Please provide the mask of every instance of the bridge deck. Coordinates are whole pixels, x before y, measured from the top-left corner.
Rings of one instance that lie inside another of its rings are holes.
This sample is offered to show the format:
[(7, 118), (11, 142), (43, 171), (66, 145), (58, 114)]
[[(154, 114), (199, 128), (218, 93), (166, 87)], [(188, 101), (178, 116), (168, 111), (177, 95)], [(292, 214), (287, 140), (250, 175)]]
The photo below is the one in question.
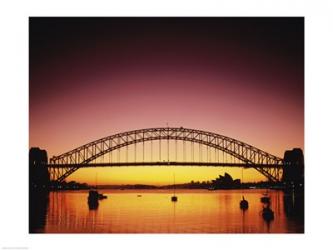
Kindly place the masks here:
[(70, 164), (48, 164), (47, 167), (52, 168), (64, 168), (77, 167), (81, 168), (96, 167), (122, 167), (145, 166), (180, 166), (195, 167), (199, 166), (210, 167), (232, 167), (255, 168), (281, 168), (284, 166), (281, 164), (259, 164), (237, 163), (227, 163), (205, 162), (174, 162), (170, 161), (170, 162), (164, 161), (166, 162), (126, 162), (104, 163), (92, 163)]

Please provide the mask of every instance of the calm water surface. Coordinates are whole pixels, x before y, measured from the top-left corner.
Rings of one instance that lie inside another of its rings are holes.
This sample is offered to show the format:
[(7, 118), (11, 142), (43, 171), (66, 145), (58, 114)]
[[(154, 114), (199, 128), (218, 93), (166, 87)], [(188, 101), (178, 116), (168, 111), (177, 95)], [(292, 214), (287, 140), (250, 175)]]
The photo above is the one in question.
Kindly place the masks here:
[[(40, 214), (34, 217), (40, 217), (38, 223), (34, 223), (33, 232), (58, 233), (304, 233), (304, 225), (302, 213), (304, 208), (297, 205), (297, 199), (292, 195), (286, 195), (281, 191), (269, 191), (272, 203), (271, 207), (276, 215), (272, 221), (268, 222), (263, 219), (261, 213), (263, 206), (259, 199), (266, 190), (220, 190), (216, 191), (200, 190), (177, 190), (178, 202), (171, 202), (170, 198), (172, 194), (172, 190), (100, 190), (109, 197), (99, 202), (98, 209), (89, 209), (87, 202), (87, 191), (71, 191), (51, 192), (45, 208), (38, 210)], [(243, 194), (249, 202), (249, 208), (245, 211), (240, 209), (239, 202)]]

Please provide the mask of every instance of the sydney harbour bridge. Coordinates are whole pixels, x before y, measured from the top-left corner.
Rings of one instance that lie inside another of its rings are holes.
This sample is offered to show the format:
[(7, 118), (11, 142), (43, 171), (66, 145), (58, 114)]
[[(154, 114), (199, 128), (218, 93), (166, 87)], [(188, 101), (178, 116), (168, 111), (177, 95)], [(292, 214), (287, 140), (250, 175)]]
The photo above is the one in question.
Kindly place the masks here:
[(252, 168), (266, 177), (270, 181), (279, 183), (282, 179), (284, 170), (290, 165), (295, 163), (287, 160), (285, 155), (284, 159), (280, 158), (244, 142), (222, 135), (210, 132), (199, 130), (180, 127), (166, 127), (162, 128), (151, 128), (129, 131), (112, 135), (93, 141), (57, 156), (53, 156), (48, 163), (47, 167), (50, 174), (51, 180), (62, 182), (70, 175), (81, 168), (94, 167), (105, 167), (166, 166), (223, 167), (233, 167)]

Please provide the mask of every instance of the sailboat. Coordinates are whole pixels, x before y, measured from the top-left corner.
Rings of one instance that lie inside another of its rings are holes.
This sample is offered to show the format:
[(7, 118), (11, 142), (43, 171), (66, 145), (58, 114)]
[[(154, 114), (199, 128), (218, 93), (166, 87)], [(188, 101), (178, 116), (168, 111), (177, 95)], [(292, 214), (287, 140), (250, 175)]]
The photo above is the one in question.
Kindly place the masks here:
[(174, 193), (172, 197), (171, 198), (172, 203), (173, 202), (177, 202), (178, 200), (178, 198), (175, 194), (175, 173), (174, 175), (174, 187), (173, 185), (174, 189)]
[(261, 198), (261, 201), (264, 205), (262, 212), (262, 215), (265, 221), (269, 222), (274, 219), (274, 211), (270, 208), (271, 200), (270, 195), (269, 197), (268, 189), (266, 189), (266, 191)]
[[(267, 195), (261, 198), (261, 200), (264, 205), (262, 212), (262, 215), (265, 221), (269, 222), (274, 219), (274, 212), (270, 207), (270, 198), (267, 193)], [(267, 199), (267, 200), (265, 199), (263, 202), (263, 198), (268, 198)]]
[(107, 198), (107, 196), (102, 194), (98, 193), (97, 188), (97, 174), (96, 172), (95, 181), (95, 189), (90, 189), (89, 192), (88, 199), (88, 203), (90, 207), (97, 207), (98, 205), (98, 201), (103, 199)]
[(270, 204), (270, 197), (268, 193), (268, 190), (266, 190), (266, 191), (263, 195), (260, 200), (261, 200), (262, 203), (266, 204)]
[[(242, 196), (242, 200), (240, 202), (240, 208), (244, 210), (248, 209), (248, 205), (249, 206), (247, 199), (246, 201), (243, 195)], [(241, 186), (242, 184), (242, 190), (243, 188), (243, 168), (242, 171), (242, 181)]]
[(240, 208), (246, 210), (244, 209), (248, 209), (248, 202), (249, 201), (245, 200), (244, 196), (242, 196), (242, 200), (240, 202)]

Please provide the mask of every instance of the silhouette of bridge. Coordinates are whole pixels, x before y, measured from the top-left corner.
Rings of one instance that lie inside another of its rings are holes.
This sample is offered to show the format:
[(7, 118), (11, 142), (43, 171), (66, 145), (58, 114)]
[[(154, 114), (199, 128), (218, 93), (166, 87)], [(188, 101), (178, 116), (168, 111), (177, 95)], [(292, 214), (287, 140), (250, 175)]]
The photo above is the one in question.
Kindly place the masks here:
[[(184, 166), (217, 167), (234, 167), (253, 168), (265, 176), (271, 181), (276, 182), (280, 181), (282, 177), (284, 164), (283, 159), (266, 152), (248, 144), (232, 138), (211, 132), (180, 127), (167, 127), (163, 128), (152, 128), (136, 130), (120, 133), (105, 137), (91, 142), (76, 148), (63, 154), (51, 158), (48, 167), (50, 174), (52, 180), (61, 181), (76, 171), (81, 168), (94, 167), (113, 167), (148, 166)], [(125, 149), (123, 155), (125, 159), (121, 161), (120, 149)], [(147, 151), (150, 151), (150, 157), (147, 157)], [(118, 156), (111, 155), (118, 151)], [(138, 151), (142, 157), (138, 159)], [(166, 147), (166, 152), (161, 149)], [(182, 141), (182, 145), (178, 144)], [(162, 150), (164, 153), (162, 157)]]

